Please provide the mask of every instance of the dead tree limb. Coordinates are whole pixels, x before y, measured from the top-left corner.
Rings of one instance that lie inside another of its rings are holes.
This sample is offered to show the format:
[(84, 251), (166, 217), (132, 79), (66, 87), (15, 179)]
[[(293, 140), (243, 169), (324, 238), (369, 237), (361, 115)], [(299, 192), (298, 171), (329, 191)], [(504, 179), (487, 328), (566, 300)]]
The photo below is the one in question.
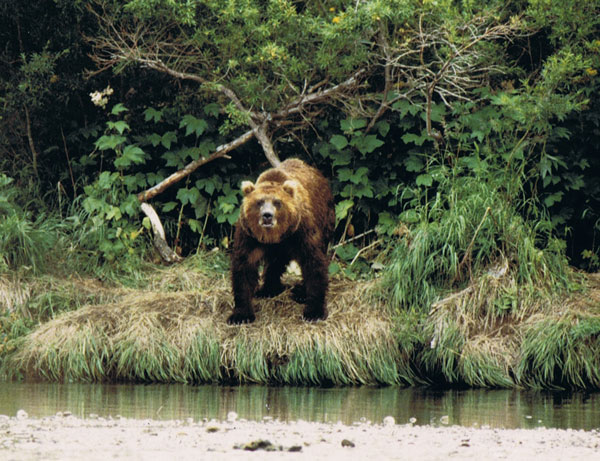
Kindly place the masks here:
[(145, 202), (151, 199), (182, 179), (186, 177), (201, 166), (206, 164), (219, 158), (228, 158), (227, 153), (244, 144), (255, 136), (254, 130), (250, 130), (229, 143), (220, 145), (210, 156), (196, 160), (188, 164), (182, 169), (177, 171), (162, 181), (151, 188), (138, 194), (138, 201)]

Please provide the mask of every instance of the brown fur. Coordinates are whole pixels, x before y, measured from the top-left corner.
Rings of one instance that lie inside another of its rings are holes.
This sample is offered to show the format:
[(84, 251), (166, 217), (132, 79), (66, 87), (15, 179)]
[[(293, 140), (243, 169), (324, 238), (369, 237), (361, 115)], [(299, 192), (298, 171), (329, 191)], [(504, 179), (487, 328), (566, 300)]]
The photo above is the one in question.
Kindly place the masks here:
[(273, 296), (284, 290), (280, 279), (288, 263), (293, 260), (297, 261), (302, 271), (306, 305), (303, 316), (308, 320), (324, 319), (327, 315), (325, 300), (328, 284), (328, 268), (327, 247), (333, 233), (335, 222), (333, 199), (328, 182), (319, 171), (296, 159), (288, 159), (277, 168), (268, 169), (257, 178), (256, 185), (247, 180), (241, 184), (244, 197), (235, 231), (233, 252), (231, 258), (232, 284), (235, 304), (233, 313), (227, 321), (232, 324), (252, 322), (255, 318), (252, 302), (258, 283), (258, 267), (262, 261), (265, 265), (263, 287), (255, 294), (259, 296)]

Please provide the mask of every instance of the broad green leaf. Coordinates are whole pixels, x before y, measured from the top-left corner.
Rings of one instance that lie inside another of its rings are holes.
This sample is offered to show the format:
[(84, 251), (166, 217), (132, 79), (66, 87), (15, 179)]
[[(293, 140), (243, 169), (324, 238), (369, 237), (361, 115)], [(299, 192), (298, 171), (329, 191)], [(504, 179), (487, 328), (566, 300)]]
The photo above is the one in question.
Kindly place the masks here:
[(195, 188), (183, 188), (179, 189), (176, 198), (184, 205), (188, 204), (188, 203), (193, 205), (197, 201), (200, 196), (199, 190)]
[(115, 159), (114, 164), (117, 168), (125, 168), (133, 164), (140, 164), (144, 163), (145, 159), (145, 154), (143, 150), (138, 146), (132, 145), (127, 145), (123, 150), (123, 154)]
[(353, 173), (353, 171), (349, 168), (342, 168), (338, 170), (337, 175), (338, 179), (342, 182), (346, 182), (351, 180)]
[(350, 164), (352, 159), (352, 155), (350, 152), (346, 151), (342, 151), (334, 154), (333, 155), (334, 160), (332, 165), (333, 167), (340, 166), (348, 165)]
[(161, 142), (162, 138), (162, 136), (157, 133), (152, 133), (152, 134), (148, 136), (148, 139), (152, 145), (154, 147), (158, 146)]
[(170, 149), (172, 144), (173, 143), (177, 141), (177, 136), (175, 132), (173, 131), (167, 131), (162, 135), (161, 139), (161, 143), (166, 149)]
[(351, 243), (347, 243), (347, 244), (340, 246), (336, 248), (335, 252), (338, 257), (344, 261), (349, 262), (357, 255), (359, 250), (356, 246)]
[(172, 201), (165, 203), (162, 207), (162, 211), (165, 213), (167, 213), (171, 211), (177, 207), (177, 202), (173, 201)]
[(422, 146), (424, 142), (428, 139), (428, 135), (419, 135), (412, 133), (407, 133), (401, 137), (402, 141), (406, 144), (411, 143), (413, 143), (418, 146)]
[(148, 107), (144, 112), (144, 118), (146, 122), (151, 120), (155, 123), (159, 122), (162, 118), (163, 114), (162, 110), (157, 110), (151, 107)]
[(356, 119), (349, 118), (340, 121), (340, 126), (343, 132), (348, 133), (363, 128), (367, 126), (367, 120), (362, 118)]
[(397, 220), (388, 212), (381, 212), (378, 216), (378, 232), (382, 233), (386, 233), (390, 236), (395, 229), (397, 225)]
[(405, 167), (407, 171), (412, 172), (419, 172), (423, 170), (424, 166), (424, 164), (420, 157), (416, 155), (412, 154), (407, 157), (403, 162)]
[(419, 221), (419, 217), (418, 213), (414, 210), (410, 209), (405, 211), (401, 213), (399, 217), (401, 221), (408, 223), (415, 223)]
[(121, 209), (115, 206), (111, 206), (106, 215), (106, 220), (113, 220), (111, 219), (117, 220), (121, 219), (122, 215)]
[(345, 148), (348, 144), (348, 141), (345, 136), (337, 134), (331, 137), (330, 142), (331, 144), (335, 146), (338, 151), (340, 151)]
[(218, 117), (220, 112), (220, 108), (219, 104), (215, 103), (209, 103), (203, 109), (205, 114), (212, 117), (216, 118)]
[(429, 174), (422, 174), (418, 176), (417, 175), (416, 182), (417, 186), (424, 186), (429, 187), (432, 185), (433, 181), (433, 177)]
[(336, 204), (335, 208), (336, 218), (338, 222), (344, 219), (347, 215), (349, 211), (353, 206), (354, 204), (353, 200), (347, 199), (348, 200), (343, 200)]
[(208, 125), (205, 120), (196, 118), (196, 117), (190, 114), (186, 114), (182, 119), (179, 125), (179, 129), (185, 127), (186, 131), (185, 136), (188, 136), (193, 133), (198, 137), (201, 136), (208, 127)]
[(358, 136), (353, 138), (351, 144), (357, 148), (363, 155), (368, 153), (372, 153), (376, 149), (384, 144), (384, 142), (378, 139), (376, 135), (368, 135), (366, 136)]
[(544, 204), (548, 207), (550, 207), (557, 203), (561, 201), (564, 193), (560, 191), (550, 195), (544, 199)]
[(126, 137), (119, 135), (102, 135), (95, 143), (96, 147), (100, 150), (104, 150), (115, 149), (126, 141), (127, 139)]
[(360, 167), (353, 173), (350, 179), (354, 184), (359, 184), (363, 183), (368, 182), (367, 174), (368, 172), (368, 168), (366, 167)]
[(354, 196), (358, 198), (366, 197), (369, 198), (373, 198), (374, 194), (373, 193), (373, 189), (370, 184), (366, 183), (368, 184), (361, 184), (357, 185), (354, 189)]
[(112, 107), (111, 114), (113, 115), (117, 115), (121, 113), (121, 112), (128, 111), (128, 109), (121, 103), (119, 103)]
[(115, 129), (119, 134), (123, 134), (124, 130), (129, 130), (130, 128), (127, 122), (120, 120), (121, 121), (113, 122), (111, 121), (107, 122), (107, 126), (111, 129)]
[(169, 151), (160, 156), (165, 160), (166, 160), (166, 166), (169, 167), (175, 167), (179, 168), (179, 167), (183, 166), (183, 163), (179, 157), (175, 152)]
[(381, 121), (377, 122), (375, 126), (376, 126), (379, 133), (382, 137), (386, 136), (390, 129), (390, 124), (386, 121)]

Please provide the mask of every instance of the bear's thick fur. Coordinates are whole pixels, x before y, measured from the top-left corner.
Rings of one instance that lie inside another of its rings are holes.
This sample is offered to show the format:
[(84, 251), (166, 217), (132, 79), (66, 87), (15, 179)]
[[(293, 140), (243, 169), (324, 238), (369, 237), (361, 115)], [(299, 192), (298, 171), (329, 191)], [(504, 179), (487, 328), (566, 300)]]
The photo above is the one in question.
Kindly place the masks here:
[[(273, 296), (285, 290), (280, 278), (290, 261), (295, 260), (301, 268), (303, 277), (303, 289), (306, 306), (303, 313), (305, 319), (311, 321), (327, 318), (325, 298), (328, 286), (328, 266), (327, 249), (334, 230), (335, 216), (332, 194), (328, 182), (320, 172), (298, 159), (287, 159), (279, 167), (267, 170), (260, 175), (255, 184), (249, 181), (242, 182), (243, 201), (235, 230), (231, 266), (232, 285), (235, 305), (233, 313), (228, 320), (229, 324), (251, 323), (255, 318), (252, 302), (253, 295), (261, 297)], [(264, 263), (263, 286), (256, 292), (259, 276), (258, 272), (260, 263)]]

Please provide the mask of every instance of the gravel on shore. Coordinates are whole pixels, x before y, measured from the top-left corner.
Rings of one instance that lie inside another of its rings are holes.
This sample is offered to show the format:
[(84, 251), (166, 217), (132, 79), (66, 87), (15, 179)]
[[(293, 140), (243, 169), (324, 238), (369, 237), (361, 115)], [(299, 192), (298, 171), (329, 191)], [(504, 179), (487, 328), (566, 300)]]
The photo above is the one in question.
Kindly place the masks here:
[(67, 412), (44, 418), (31, 418), (21, 409), (14, 418), (0, 414), (0, 459), (7, 460), (150, 460), (218, 460), (241, 459), (260, 460), (277, 459), (333, 461), (339, 459), (429, 460), (456, 459), (464, 460), (541, 459), (545, 461), (560, 460), (589, 460), (600, 459), (600, 432), (551, 429), (511, 429), (469, 428), (457, 426), (434, 426), (398, 425), (390, 416), (380, 424), (362, 422), (351, 425), (269, 420), (259, 422), (240, 420), (233, 413), (224, 421), (170, 420), (166, 421), (119, 418), (103, 418), (93, 415), (84, 419), (76, 417)]

